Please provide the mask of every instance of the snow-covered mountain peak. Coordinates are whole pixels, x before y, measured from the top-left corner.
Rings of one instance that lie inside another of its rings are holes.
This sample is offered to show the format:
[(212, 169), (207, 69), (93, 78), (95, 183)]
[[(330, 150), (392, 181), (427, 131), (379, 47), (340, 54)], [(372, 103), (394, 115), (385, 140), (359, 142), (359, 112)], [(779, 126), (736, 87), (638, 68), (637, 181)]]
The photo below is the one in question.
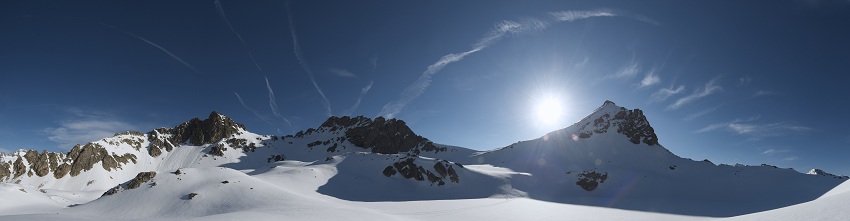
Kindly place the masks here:
[(641, 109), (628, 109), (624, 107), (617, 106), (614, 102), (607, 100), (592, 113), (577, 123), (569, 127), (564, 129), (574, 139), (582, 139), (589, 138), (595, 134), (600, 134), (614, 132), (625, 135), (633, 144), (640, 144), (655, 145), (659, 144), (657, 136), (646, 117)]
[(822, 176), (831, 177), (838, 179), (846, 179), (850, 178), (850, 177), (846, 176), (843, 176), (832, 174), (820, 169), (811, 169), (811, 170), (807, 172), (807, 174), (814, 175)]

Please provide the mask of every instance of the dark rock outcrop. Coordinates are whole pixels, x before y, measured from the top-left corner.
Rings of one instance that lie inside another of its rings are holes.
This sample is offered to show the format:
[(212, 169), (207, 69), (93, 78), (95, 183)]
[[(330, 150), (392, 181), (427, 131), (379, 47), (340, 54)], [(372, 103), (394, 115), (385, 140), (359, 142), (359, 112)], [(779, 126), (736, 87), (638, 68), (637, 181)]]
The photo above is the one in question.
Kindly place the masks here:
[(455, 183), (459, 183), (459, 179), (458, 175), (450, 163), (444, 160), (436, 162), (433, 167), (436, 172), (435, 173), (420, 166), (415, 163), (416, 158), (409, 157), (394, 163), (390, 166), (386, 167), (383, 171), (383, 174), (388, 177), (394, 176), (397, 172), (407, 179), (414, 179), (419, 181), (423, 181), (426, 179), (433, 184), (436, 183), (439, 187), (446, 184), (445, 178)]
[(238, 131), (246, 129), (243, 125), (235, 122), (231, 119), (213, 111), (206, 120), (201, 120), (198, 118), (194, 118), (169, 130), (170, 134), (172, 134), (172, 143), (187, 143), (197, 146), (213, 143), (241, 132)]
[(56, 167), (53, 173), (54, 174), (54, 178), (59, 179), (63, 177), (69, 173), (71, 168), (70, 164), (64, 163)]
[(150, 172), (141, 172), (133, 179), (122, 184), (120, 184), (106, 191), (103, 196), (109, 195), (113, 195), (123, 190), (128, 190), (135, 189), (139, 187), (143, 184), (151, 180), (156, 176), (156, 172), (152, 171)]
[(578, 175), (579, 178), (576, 184), (586, 191), (592, 191), (597, 188), (599, 184), (603, 183), (608, 177), (607, 173), (603, 174), (595, 171), (585, 171)]
[(9, 163), (1, 162), (0, 163), (0, 181), (2, 181), (8, 177), (10, 177), (12, 174), (12, 167)]
[(228, 150), (227, 149), (222, 143), (211, 148), (209, 152), (207, 152), (211, 155), (218, 156), (222, 156), (224, 155), (224, 151)]
[[(438, 147), (424, 137), (417, 135), (408, 127), (404, 121), (393, 119), (387, 120), (382, 117), (375, 118), (374, 121), (367, 118), (358, 117), (360, 123), (346, 131), (346, 139), (354, 145), (369, 149), (374, 153), (390, 154), (394, 154), (411, 151), (418, 154), (420, 150), (437, 152), (446, 151), (446, 147)], [(346, 120), (345, 123), (352, 123)], [(333, 120), (329, 119), (326, 123)]]
[(91, 170), (94, 164), (103, 160), (104, 156), (108, 156), (107, 151), (101, 145), (94, 143), (89, 143), (83, 146), (77, 145), (70, 151), (69, 156), (74, 161), (71, 165), (70, 174), (72, 176), (78, 176), (81, 172)]
[(267, 161), (268, 163), (281, 161), (285, 160), (285, 155), (281, 154), (277, 154), (279, 155), (272, 155), (271, 157), (267, 158)]
[[(607, 113), (604, 114), (591, 121), (586, 121), (578, 133), (577, 138), (589, 138), (594, 134), (606, 133), (613, 126), (617, 128), (617, 132), (626, 136), (630, 142), (637, 144), (658, 145), (658, 138), (645, 116), (642, 110), (638, 109), (631, 110), (621, 107), (620, 110), (613, 116)], [(615, 105), (612, 101), (605, 101), (603, 107), (610, 105)]]
[(27, 169), (23, 162), (22, 158), (20, 156), (14, 161), (13, 166), (13, 171), (14, 176), (12, 177), (16, 178), (21, 176), (26, 173)]
[[(166, 151), (170, 151), (177, 145), (184, 143), (199, 146), (207, 144), (211, 144), (240, 133), (240, 130), (245, 130), (244, 125), (240, 124), (225, 116), (213, 111), (204, 121), (198, 118), (194, 118), (173, 128), (162, 128), (156, 129), (148, 133), (148, 140), (152, 143), (149, 147), (149, 154), (155, 157), (160, 155), (163, 149)], [(164, 136), (169, 134), (170, 137)]]

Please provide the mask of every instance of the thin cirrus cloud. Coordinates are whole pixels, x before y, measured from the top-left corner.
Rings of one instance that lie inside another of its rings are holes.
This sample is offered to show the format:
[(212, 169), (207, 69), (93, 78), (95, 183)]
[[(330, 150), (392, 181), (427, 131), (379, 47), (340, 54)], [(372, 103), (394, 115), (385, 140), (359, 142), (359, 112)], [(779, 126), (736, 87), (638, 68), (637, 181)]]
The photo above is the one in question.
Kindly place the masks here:
[(754, 92), (752, 96), (753, 97), (757, 97), (773, 95), (777, 95), (778, 93), (771, 91), (761, 90), (757, 90), (759, 91)]
[(219, 0), (216, 0), (214, 3), (217, 11), (220, 16), (225, 22), (230, 29), (236, 36), (239, 40), (257, 69), (262, 72), (262, 68), (259, 66), (250, 50), (249, 50), (245, 41), (239, 33), (235, 29), (227, 17)]
[(357, 109), (359, 107), (362, 100), (365, 95), (366, 95), (373, 85), (373, 81), (370, 81), (368, 85), (361, 89), (361, 92), (354, 104), (349, 111), (348, 114), (349, 115), (353, 114)]
[(687, 104), (691, 103), (695, 101), (723, 90), (721, 86), (717, 85), (718, 78), (714, 78), (707, 83), (704, 87), (696, 91), (692, 94), (685, 97), (679, 99), (675, 102), (667, 107), (666, 110), (674, 110), (679, 108)]
[[(443, 68), (449, 64), (462, 60), (467, 56), (480, 51), (499, 41), (507, 34), (519, 34), (531, 31), (538, 31), (546, 29), (551, 23), (546, 20), (531, 18), (517, 21), (506, 20), (496, 23), (491, 31), (487, 33), (475, 43), (471, 49), (466, 51), (444, 55), (434, 63), (428, 66), (418, 79), (404, 89), (397, 100), (384, 105), (378, 116), (383, 116), (391, 119), (401, 112), (406, 105), (414, 100), (423, 93), (430, 85), (432, 77)], [(553, 12), (549, 13), (555, 22), (570, 22), (595, 17), (606, 17), (617, 16), (613, 13), (606, 10), (593, 10), (591, 11), (569, 11)]]
[(643, 88), (658, 84), (659, 83), (660, 83), (661, 78), (656, 75), (654, 71), (652, 71), (648, 73), (647, 74), (640, 82), (640, 88)]
[(739, 78), (739, 86), (745, 86), (749, 85), (752, 81), (752, 78), (748, 76), (744, 76), (744, 77)]
[(199, 74), (203, 74), (193, 66), (181, 58), (177, 56), (161, 46), (147, 39), (128, 31), (118, 28), (117, 27), (100, 22), (99, 24), (103, 26), (117, 30), (136, 38), (148, 44), (157, 48), (168, 55), (173, 59), (179, 62), (188, 68), (194, 71)]
[(116, 132), (132, 130), (138, 131), (140, 128), (137, 126), (118, 119), (107, 113), (92, 111), (84, 111), (80, 109), (71, 108), (67, 111), (73, 115), (75, 119), (62, 121), (58, 122), (58, 127), (49, 127), (42, 130), (43, 133), (47, 134), (48, 140), (52, 141), (58, 144), (60, 149), (69, 149), (78, 144), (83, 144), (104, 138), (113, 136)]
[(793, 156), (789, 157), (783, 158), (783, 161), (795, 161), (799, 159), (799, 157), (797, 156)]
[(310, 80), (312, 84), (317, 91), (321, 97), (326, 110), (326, 115), (332, 116), (332, 111), (330, 103), (323, 91), (319, 86), (316, 81), (313, 73), (303, 56), (298, 39), (297, 34), (295, 29), (291, 11), (289, 6), (289, 2), (286, 0), (285, 5), (291, 36), (293, 40), (294, 53), (299, 63), (303, 70), (307, 73)]
[(674, 95), (678, 94), (684, 91), (685, 89), (685, 85), (681, 85), (675, 88), (672, 87), (668, 88), (662, 88), (660, 89), (656, 92), (651, 95), (650, 100), (652, 102), (660, 102), (664, 101), (670, 97)]
[(717, 110), (720, 107), (716, 107), (707, 109), (691, 114), (687, 115), (684, 119), (684, 120), (688, 121), (704, 116), (709, 114)]
[(775, 149), (771, 148), (771, 149), (766, 150), (761, 153), (763, 155), (769, 155), (771, 156), (778, 153), (785, 153), (790, 152), (790, 150), (784, 149)]
[(349, 71), (344, 69), (332, 68), (331, 67), (328, 71), (333, 74), (340, 77), (346, 77), (353, 78), (357, 77), (356, 75)]
[(694, 132), (703, 133), (720, 130), (730, 131), (736, 134), (755, 138), (762, 137), (769, 137), (786, 135), (790, 133), (796, 133), (810, 131), (814, 129), (804, 126), (786, 123), (777, 123), (763, 124), (753, 123), (752, 120), (737, 120), (730, 122), (718, 123), (709, 125)]

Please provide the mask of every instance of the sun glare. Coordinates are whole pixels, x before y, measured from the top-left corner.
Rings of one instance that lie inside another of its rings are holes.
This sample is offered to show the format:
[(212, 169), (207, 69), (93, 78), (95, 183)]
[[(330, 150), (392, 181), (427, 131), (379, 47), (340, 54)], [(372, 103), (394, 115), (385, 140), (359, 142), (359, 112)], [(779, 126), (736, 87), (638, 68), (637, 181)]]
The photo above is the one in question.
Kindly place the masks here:
[(544, 97), (536, 101), (534, 112), (534, 117), (538, 123), (549, 125), (558, 123), (563, 114), (563, 107), (560, 99), (553, 97)]

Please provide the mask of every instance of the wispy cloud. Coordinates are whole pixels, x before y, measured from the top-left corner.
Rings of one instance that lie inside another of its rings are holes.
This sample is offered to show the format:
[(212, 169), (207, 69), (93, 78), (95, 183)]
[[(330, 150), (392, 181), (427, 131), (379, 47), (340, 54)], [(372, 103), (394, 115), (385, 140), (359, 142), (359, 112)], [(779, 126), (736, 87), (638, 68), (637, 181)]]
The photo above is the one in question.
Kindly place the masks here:
[(103, 23), (97, 23), (103, 26), (117, 30), (136, 38), (147, 43), (148, 44), (157, 48), (168, 55), (175, 60), (179, 62), (188, 68), (196, 72), (196, 73), (203, 74), (195, 68), (195, 67), (190, 64), (161, 46), (147, 39), (128, 31)]
[(674, 89), (673, 87), (667, 88), (662, 88), (660, 89), (656, 92), (651, 95), (650, 101), (653, 102), (661, 102), (676, 94), (678, 94), (684, 91), (685, 90), (685, 86), (684, 85), (680, 85)]
[[(519, 34), (531, 31), (537, 31), (545, 29), (550, 25), (550, 21), (532, 18), (516, 21), (506, 20), (496, 23), (491, 31), (487, 33), (474, 44), (471, 49), (466, 51), (444, 55), (434, 63), (428, 66), (418, 79), (404, 89), (397, 100), (384, 105), (381, 112), (377, 115), (391, 118), (400, 113), (407, 104), (414, 100), (423, 93), (430, 85), (432, 76), (449, 64), (459, 61), (469, 55), (480, 51), (488, 47), (501, 39), (507, 34)], [(551, 12), (550, 15), (554, 18), (556, 22), (569, 22), (594, 17), (617, 16), (609, 11), (601, 10), (595, 10), (593, 11), (571, 11)]]
[(310, 80), (312, 84), (317, 91), (320, 95), (323, 100), (323, 103), (326, 109), (326, 113), (328, 116), (332, 116), (332, 111), (331, 106), (329, 101), (319, 86), (316, 81), (313, 73), (303, 56), (301, 50), (296, 31), (294, 27), (294, 23), (292, 17), (292, 13), (289, 6), (289, 2), (286, 0), (285, 5), (286, 11), (292, 38), (293, 40), (294, 53), (299, 63), (303, 70), (307, 73)]
[(105, 113), (93, 111), (82, 111), (78, 109), (71, 109), (67, 111), (73, 115), (74, 119), (59, 121), (57, 127), (51, 127), (43, 129), (42, 132), (47, 134), (49, 140), (57, 143), (61, 149), (69, 149), (77, 144), (83, 144), (112, 136), (116, 133), (131, 130), (139, 130), (138, 126), (117, 119), (112, 115)]
[(610, 11), (606, 10), (595, 10), (591, 11), (569, 11), (551, 12), (550, 14), (555, 17), (559, 21), (565, 21), (570, 22), (583, 19), (594, 17), (612, 17), (617, 15)]
[(590, 59), (588, 58), (590, 57), (585, 56), (581, 61), (576, 63), (574, 66), (576, 68), (581, 68), (585, 67), (588, 63)]
[(787, 149), (775, 149), (771, 148), (771, 149), (766, 150), (761, 153), (762, 155), (766, 155), (771, 156), (778, 153), (786, 153), (791, 151)]
[(752, 81), (752, 78), (748, 76), (744, 76), (744, 77), (739, 78), (739, 86), (745, 86), (749, 85)]
[(344, 69), (330, 68), (329, 71), (330, 72), (335, 75), (341, 77), (347, 77), (352, 78), (357, 77), (356, 75), (349, 71)]
[(682, 98), (678, 99), (677, 101), (666, 108), (668, 110), (672, 110), (680, 108), (682, 106), (702, 98), (718, 92), (722, 91), (722, 87), (717, 85), (718, 78), (714, 78), (707, 83), (704, 87), (696, 91), (692, 94)]
[(650, 72), (646, 74), (646, 76), (641, 80), (640, 84), (640, 88), (642, 88), (658, 84), (659, 82), (660, 84), (660, 77), (658, 77), (655, 73), (655, 71), (650, 71)]
[(214, 3), (216, 7), (218, 13), (223, 19), (230, 29), (237, 37), (248, 54), (257, 69), (262, 72), (262, 68), (259, 66), (250, 50), (249, 50), (245, 41), (239, 33), (235, 29), (227, 17), (219, 0), (216, 0)]
[(617, 78), (630, 78), (634, 77), (639, 73), (640, 69), (638, 63), (634, 61), (634, 59), (632, 59), (632, 61), (628, 64), (619, 69), (616, 73), (609, 75), (605, 77), (606, 79)]
[(709, 114), (717, 110), (720, 107), (713, 107), (715, 108), (711, 108), (703, 110), (699, 112), (687, 115), (684, 119), (684, 120), (688, 121), (704, 116)]
[(797, 156), (793, 156), (789, 157), (783, 158), (783, 161), (795, 161), (799, 159), (799, 157)]
[(797, 133), (811, 131), (814, 129), (796, 124), (784, 123), (775, 123), (763, 124), (753, 123), (754, 119), (751, 119), (744, 120), (737, 120), (730, 122), (711, 124), (694, 132), (698, 133), (702, 133), (719, 130), (725, 130), (740, 135), (752, 137), (765, 137), (782, 136), (791, 133)]
[(778, 93), (771, 91), (761, 90), (757, 90), (759, 91), (754, 92), (752, 96), (753, 97), (758, 97), (772, 95), (777, 95)]
[(372, 69), (372, 71), (373, 73), (376, 69), (378, 62), (378, 57), (376, 56), (374, 56), (369, 59)]
[(348, 114), (349, 115), (353, 114), (360, 105), (361, 102), (363, 98), (368, 92), (371, 88), (373, 84), (373, 81), (370, 81), (368, 85), (361, 89), (361, 92), (356, 101), (349, 111)]

